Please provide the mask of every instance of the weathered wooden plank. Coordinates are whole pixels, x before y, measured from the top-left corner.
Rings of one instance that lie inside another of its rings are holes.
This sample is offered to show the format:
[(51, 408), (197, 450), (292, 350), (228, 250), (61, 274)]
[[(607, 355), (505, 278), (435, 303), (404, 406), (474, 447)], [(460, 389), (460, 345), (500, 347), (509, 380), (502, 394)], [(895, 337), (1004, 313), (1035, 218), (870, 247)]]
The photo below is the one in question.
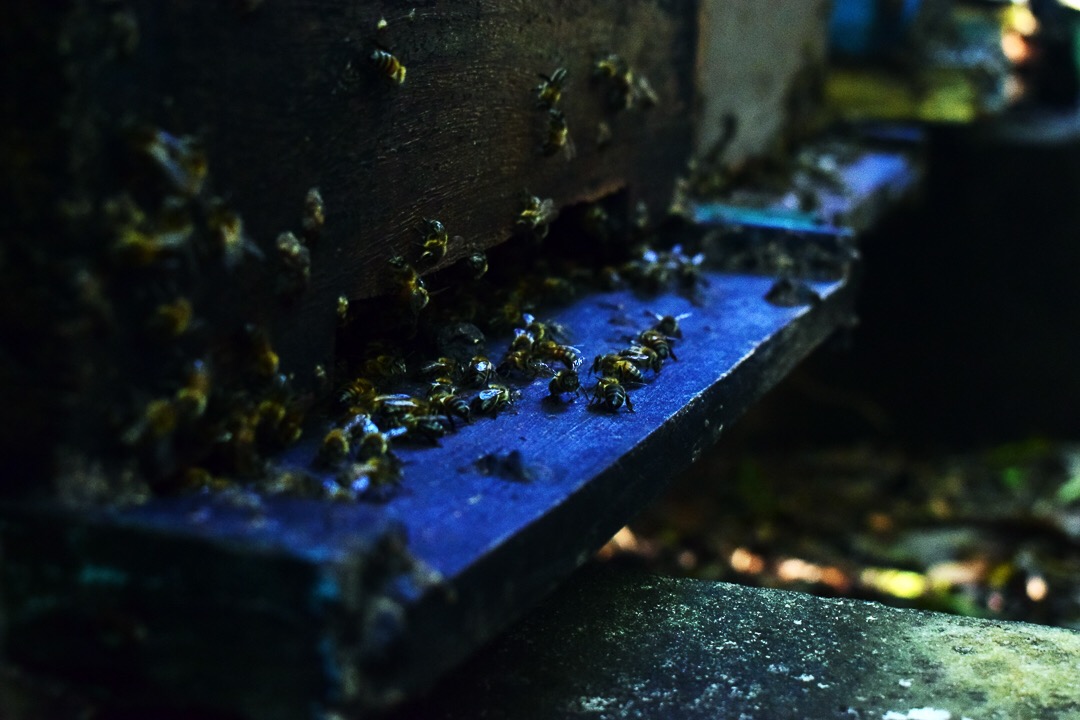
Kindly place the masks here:
[[(403, 484), (383, 503), (334, 503), (284, 498), (258, 499), (245, 493), (157, 500), (135, 508), (75, 514), (42, 508), (6, 508), (0, 525), (6, 657), (22, 666), (78, 684), (89, 680), (121, 702), (173, 705), (180, 701), (264, 718), (293, 717), (309, 708), (359, 710), (393, 704), (425, 687), (545, 594), (658, 492), (672, 472), (687, 465), (751, 403), (851, 314), (852, 289), (842, 281), (814, 284), (824, 300), (812, 307), (778, 307), (765, 301), (770, 278), (705, 273), (709, 284), (697, 306), (678, 294), (641, 297), (626, 290), (587, 297), (553, 316), (574, 330), (587, 357), (619, 347), (637, 326), (656, 321), (650, 313), (692, 314), (684, 319), (678, 362), (669, 362), (652, 382), (632, 392), (635, 412), (589, 409), (584, 398), (565, 402), (546, 401), (547, 379), (528, 383), (514, 408), (495, 419), (479, 418), (431, 448), (402, 446), (397, 452), (404, 464)], [(316, 448), (301, 445), (294, 459), (306, 467)], [(304, 671), (281, 675), (297, 661)], [(480, 460), (494, 455), (494, 472)], [(515, 450), (521, 462), (502, 461)], [(228, 654), (216, 647), (227, 636)]]
[[(645, 0), (545, 4), (464, 0), (449, 4), (315, 1), (261, 4), (246, 13), (228, 3), (134, 2), (127, 17), (138, 29), (138, 42), (130, 57), (112, 64), (95, 79), (103, 133), (130, 119), (198, 137), (204, 145), (214, 192), (228, 197), (254, 243), (270, 258), (279, 232), (299, 229), (305, 193), (317, 186), (325, 199), (326, 225), (317, 243), (311, 243), (311, 287), (294, 307), (277, 309), (282, 357), (312, 355), (296, 348), (326, 347), (332, 335), (333, 307), (339, 294), (359, 299), (390, 289), (386, 261), (395, 254), (417, 264), (424, 218), (439, 218), (452, 238), (444, 259), (424, 271), (444, 266), (471, 252), (502, 242), (515, 232), (525, 193), (553, 199), (556, 207), (595, 198), (621, 188), (657, 209), (664, 207), (689, 153), (692, 112), (695, 3)], [(565, 115), (569, 136), (566, 146), (545, 153), (551, 119), (536, 103), (540, 72), (549, 75), (561, 66), (568, 72), (558, 108)], [(625, 108), (616, 81), (593, 77), (598, 59), (616, 52), (656, 95)], [(370, 58), (381, 47), (392, 53), (407, 68), (403, 84), (387, 78)], [(597, 142), (600, 122), (611, 130), (605, 145)], [(266, 282), (251, 291), (265, 296)]]
[[(174, 393), (195, 361), (211, 365), (219, 394), (248, 383), (233, 361), (261, 337), (276, 354), (266, 365), (290, 378), (296, 390), (325, 389), (315, 378), (333, 374), (338, 300), (369, 297), (392, 288), (387, 260), (397, 254), (418, 265), (424, 218), (440, 219), (451, 238), (445, 258), (419, 269), (428, 273), (517, 233), (526, 194), (552, 200), (553, 209), (625, 189), (630, 210), (641, 200), (659, 214), (690, 152), (696, 15), (695, 0), (528, 3), (469, 0), (409, 4), (339, 1), (202, 3), (182, 0), (111, 3), (69, 0), (54, 7), (5, 9), (6, 66), (15, 70), (2, 109), (6, 152), (0, 167), (5, 195), (14, 206), (8, 262), (0, 262), (7, 309), (1, 326), (27, 349), (0, 364), (7, 386), (24, 389), (3, 410), (13, 426), (41, 428), (59, 413), (67, 427), (50, 435), (60, 443), (98, 456), (134, 425), (151, 397)], [(565, 144), (550, 147), (553, 118), (538, 103), (537, 86), (560, 67), (568, 73), (556, 107), (568, 124)], [(303, 233), (306, 197), (316, 187), (324, 200), (325, 223), (319, 233)], [(53, 475), (54, 445), (31, 454), (21, 442), (14, 450), (41, 475)], [(400, 85), (371, 60), (375, 52), (391, 52), (408, 68)], [(171, 336), (152, 327), (171, 306), (180, 317)], [(594, 77), (597, 61), (613, 54), (615, 77)], [(279, 247), (285, 231), (301, 239)], [(605, 142), (597, 142), (602, 122), (610, 132)]]

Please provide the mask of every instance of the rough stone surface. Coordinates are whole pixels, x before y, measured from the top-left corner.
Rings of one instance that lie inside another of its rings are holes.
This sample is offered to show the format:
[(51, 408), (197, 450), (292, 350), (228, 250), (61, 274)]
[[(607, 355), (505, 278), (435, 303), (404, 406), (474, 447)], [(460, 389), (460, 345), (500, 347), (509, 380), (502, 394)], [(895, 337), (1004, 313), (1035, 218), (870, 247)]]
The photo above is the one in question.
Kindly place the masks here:
[(985, 720), (993, 718), (1080, 718), (1080, 633), (1030, 624), (994, 622), (892, 608), (861, 601), (823, 599), (789, 592), (587, 569), (507, 634), (444, 683), (421, 703), (404, 709), (394, 718), (563, 718), (870, 718), (886, 720)]

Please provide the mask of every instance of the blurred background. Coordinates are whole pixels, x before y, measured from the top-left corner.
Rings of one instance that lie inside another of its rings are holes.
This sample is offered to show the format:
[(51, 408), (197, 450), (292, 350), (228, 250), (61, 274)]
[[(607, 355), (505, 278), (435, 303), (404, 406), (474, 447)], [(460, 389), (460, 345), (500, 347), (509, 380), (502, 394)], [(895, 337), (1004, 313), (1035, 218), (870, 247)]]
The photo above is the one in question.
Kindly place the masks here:
[(599, 554), (600, 561), (636, 564), (660, 573), (875, 600), (895, 605), (1080, 628), (1080, 340), (1077, 332), (1080, 211), (1080, 123), (1077, 114), (1080, 3), (1062, 0), (999, 3), (836, 0), (830, 22), (832, 56), (825, 84), (827, 112), (833, 120), (909, 122), (924, 135), (925, 178), (918, 195), (893, 211), (861, 245), (865, 265), (856, 326), (833, 338), (746, 416), (649, 511), (618, 534)]

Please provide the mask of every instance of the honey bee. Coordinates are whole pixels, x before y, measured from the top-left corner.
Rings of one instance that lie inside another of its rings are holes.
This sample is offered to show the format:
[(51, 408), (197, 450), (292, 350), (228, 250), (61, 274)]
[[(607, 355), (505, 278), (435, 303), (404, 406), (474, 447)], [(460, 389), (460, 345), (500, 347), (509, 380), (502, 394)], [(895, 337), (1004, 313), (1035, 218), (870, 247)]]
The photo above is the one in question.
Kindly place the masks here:
[(252, 367), (256, 374), (265, 378), (271, 378), (277, 374), (280, 363), (278, 354), (274, 351), (267, 334), (264, 330), (253, 325), (249, 324), (244, 328), (250, 343)]
[(576, 370), (582, 364), (582, 359), (580, 351), (576, 348), (558, 343), (553, 340), (542, 340), (536, 344), (534, 352), (537, 356), (543, 360), (554, 362), (560, 362), (568, 369)]
[(525, 330), (532, 335), (537, 342), (549, 339), (559, 341), (564, 341), (569, 339), (570, 333), (566, 326), (551, 321), (543, 322), (539, 321), (532, 315), (528, 313), (523, 313), (522, 318), (525, 323)]
[(337, 465), (350, 454), (350, 442), (347, 432), (341, 428), (332, 428), (323, 438), (320, 443), (317, 458), (320, 463), (327, 465)]
[(407, 367), (403, 359), (397, 355), (387, 354), (381, 354), (368, 358), (363, 365), (363, 371), (367, 377), (388, 381), (400, 380), (407, 375)]
[(500, 411), (512, 406), (520, 396), (520, 392), (512, 390), (504, 385), (491, 383), (486, 389), (480, 391), (472, 403), (472, 410), (478, 414), (486, 414), (494, 416)]
[(488, 261), (485, 253), (478, 251), (469, 255), (461, 261), (470, 276), (474, 279), (478, 279), (485, 275), (488, 270)]
[(550, 396), (558, 397), (563, 394), (572, 393), (576, 396), (580, 395), (581, 389), (579, 376), (575, 369), (567, 369), (558, 371), (550, 381), (548, 386)]
[(236, 212), (226, 207), (222, 201), (217, 200), (212, 203), (207, 218), (207, 226), (217, 243), (226, 267), (231, 270), (238, 265), (246, 253), (262, 258), (263, 254), (256, 245), (244, 236), (242, 219)]
[(675, 276), (678, 287), (685, 293), (696, 293), (700, 285), (708, 285), (702, 273), (701, 268), (705, 257), (703, 253), (699, 253), (691, 257), (684, 254), (678, 246), (673, 249)]
[(303, 235), (309, 242), (313, 242), (320, 235), (325, 223), (325, 208), (322, 196), (318, 188), (314, 187), (307, 191), (305, 196), (302, 226)]
[(422, 279), (412, 266), (398, 255), (388, 260), (399, 286), (399, 296), (415, 318), (428, 305), (430, 297)]
[(385, 50), (378, 48), (372, 52), (370, 59), (374, 64), (377, 69), (387, 80), (392, 81), (399, 85), (404, 84), (406, 77), (406, 67), (392, 54)]
[(430, 402), (441, 396), (457, 394), (458, 389), (451, 378), (447, 377), (436, 377), (429, 385), (427, 392), (427, 397)]
[(594, 64), (594, 76), (610, 83), (612, 90), (610, 100), (613, 107), (619, 109), (629, 109), (635, 106), (646, 108), (659, 104), (659, 98), (646, 78), (635, 74), (626, 61), (617, 54), (612, 53), (601, 58)]
[(111, 250), (113, 254), (127, 264), (139, 267), (149, 265), (176, 254), (186, 246), (193, 232), (191, 217), (187, 209), (167, 200), (161, 212), (152, 223), (145, 213), (130, 196), (124, 194), (107, 200), (103, 205), (103, 212), (116, 234)]
[(536, 196), (526, 196), (524, 209), (520, 213), (517, 221), (518, 225), (524, 226), (531, 230), (538, 239), (542, 239), (547, 236), (549, 224), (557, 217), (557, 212), (554, 207), (554, 201), (550, 198), (542, 199)]
[(211, 379), (209, 369), (204, 361), (197, 360), (192, 363), (185, 385), (178, 390), (175, 396), (177, 410), (181, 416), (189, 419), (201, 417), (207, 408), (211, 386)]
[(266, 466), (258, 451), (257, 423), (258, 419), (254, 408), (244, 404), (233, 408), (225, 419), (216, 438), (218, 448), (217, 453), (222, 461), (226, 462), (231, 472), (250, 477), (260, 474)]
[(464, 367), (462, 378), (464, 385), (471, 387), (481, 387), (489, 383), (496, 374), (496, 370), (495, 366), (487, 357), (477, 355), (471, 358), (468, 364)]
[(200, 193), (208, 172), (208, 163), (204, 150), (196, 139), (189, 137), (176, 137), (162, 130), (143, 129), (135, 134), (134, 143), (137, 150), (151, 160), (174, 190), (189, 198), (193, 198)]
[(392, 439), (408, 431), (404, 428), (395, 428), (384, 432), (371, 420), (370, 416), (363, 414), (358, 414), (345, 423), (344, 428), (356, 448), (356, 453), (359, 458), (364, 459), (386, 456), (389, 452)]
[(526, 329), (515, 328), (515, 336), (509, 347), (509, 351), (526, 354), (530, 354), (533, 350), (536, 340), (534, 335)]
[(612, 91), (610, 97), (610, 102), (614, 108), (623, 109), (629, 109), (633, 103), (633, 97), (634, 75), (626, 61), (616, 54), (612, 53), (597, 60), (594, 66), (594, 76), (610, 84)]
[(641, 371), (635, 364), (625, 357), (612, 354), (596, 355), (592, 368), (593, 373), (612, 378), (625, 383), (644, 384), (645, 378)]
[(390, 451), (391, 439), (397, 434), (402, 434), (407, 431), (403, 428), (394, 429), (386, 433), (380, 431), (373, 425), (373, 429), (360, 435), (356, 442), (356, 456), (360, 459), (364, 460), (376, 457), (386, 456)]
[(426, 363), (420, 368), (419, 373), (422, 377), (428, 378), (437, 377), (453, 378), (458, 375), (459, 370), (457, 362), (453, 358), (447, 357), (439, 357), (436, 360)]
[(405, 418), (414, 415), (428, 413), (429, 407), (425, 400), (402, 393), (375, 396), (373, 400), (374, 413), (379, 416), (379, 420), (385, 420), (396, 426), (401, 426)]
[(657, 313), (653, 313), (657, 322), (653, 325), (652, 329), (664, 336), (669, 338), (682, 339), (683, 337), (680, 325), (680, 321), (690, 316), (690, 313), (684, 313), (677, 316), (667, 315), (661, 315)]
[(377, 500), (385, 499), (382, 493), (386, 488), (397, 484), (401, 479), (400, 463), (390, 454), (370, 458), (364, 462), (348, 464), (337, 473), (336, 482), (330, 483), (330, 487), (326, 489), (329, 499), (343, 499), (354, 500), (360, 497), (370, 497)]
[(152, 323), (153, 327), (163, 335), (174, 338), (184, 334), (190, 327), (193, 315), (193, 305), (187, 298), (181, 297), (171, 302), (161, 304), (155, 309)]
[(452, 392), (437, 392), (433, 394), (429, 394), (428, 399), (432, 409), (450, 418), (457, 417), (469, 422), (471, 413), (468, 401), (462, 396)]
[(299, 404), (293, 404), (287, 405), (278, 400), (267, 399), (260, 402), (256, 409), (256, 426), (259, 439), (265, 446), (286, 447), (297, 441), (302, 434), (302, 428), (304, 417), (304, 408)]
[(590, 406), (600, 406), (608, 411), (615, 412), (624, 405), (630, 413), (634, 410), (629, 394), (617, 378), (611, 377), (602, 377), (591, 392)]
[(596, 76), (608, 79), (615, 79), (624, 75), (628, 69), (624, 60), (617, 54), (611, 53), (597, 60), (594, 66), (594, 73)]
[(255, 412), (257, 429), (265, 434), (269, 433), (276, 429), (281, 422), (285, 419), (286, 413), (286, 409), (284, 405), (276, 400), (267, 399), (260, 402), (257, 406)]
[(558, 103), (561, 97), (564, 82), (567, 75), (567, 71), (564, 67), (559, 67), (549, 76), (542, 73), (537, 74), (544, 81), (535, 88), (537, 96), (537, 106), (543, 109), (554, 109)]
[(569, 135), (568, 126), (564, 113), (556, 108), (552, 108), (548, 110), (547, 127), (547, 136), (541, 147), (542, 153), (546, 156), (550, 156), (562, 151), (568, 161), (573, 159), (576, 154), (576, 149), (572, 140)]
[(147, 403), (139, 419), (129, 428), (125, 431), (121, 438), (125, 444), (132, 445), (146, 438), (161, 439), (171, 434), (176, 428), (178, 421), (177, 410), (172, 400), (164, 398), (158, 398)]
[(276, 435), (278, 443), (283, 446), (288, 446), (298, 441), (302, 435), (303, 431), (304, 414), (303, 411), (295, 407), (287, 408), (286, 414), (278, 426)]
[(641, 370), (651, 370), (656, 373), (660, 372), (662, 365), (662, 360), (657, 352), (655, 352), (652, 348), (640, 345), (631, 345), (630, 347), (619, 352), (619, 356), (625, 358)]
[(404, 437), (415, 438), (421, 438), (430, 442), (435, 443), (453, 430), (453, 421), (448, 416), (433, 414), (425, 415), (407, 415), (403, 417), (403, 424), (407, 431)]
[(288, 295), (295, 295), (305, 290), (310, 283), (311, 263), (310, 250), (291, 232), (284, 232), (279, 235), (276, 242), (277, 251), (285, 272), (279, 279), (278, 290), (282, 293)]
[(424, 222), (427, 228), (421, 256), (420, 263), (426, 266), (432, 266), (442, 260), (446, 253), (449, 240), (449, 236), (442, 222), (434, 219), (425, 219)]
[(378, 393), (375, 385), (368, 379), (361, 377), (351, 381), (343, 387), (338, 399), (342, 405), (353, 408), (373, 407), (373, 402)]
[(542, 360), (524, 351), (509, 351), (504, 357), (498, 368), (499, 372), (506, 375), (516, 372), (528, 378), (534, 378), (538, 376), (551, 377), (556, 373)]
[(663, 360), (670, 357), (673, 361), (677, 359), (672, 346), (672, 338), (666, 336), (654, 329), (649, 329), (640, 333), (637, 339), (640, 344), (652, 350)]
[(382, 31), (387, 29), (391, 22), (397, 23), (404, 19), (410, 23), (414, 22), (417, 16), (416, 8), (412, 8), (407, 14), (388, 20), (382, 15), (376, 24), (376, 31)]

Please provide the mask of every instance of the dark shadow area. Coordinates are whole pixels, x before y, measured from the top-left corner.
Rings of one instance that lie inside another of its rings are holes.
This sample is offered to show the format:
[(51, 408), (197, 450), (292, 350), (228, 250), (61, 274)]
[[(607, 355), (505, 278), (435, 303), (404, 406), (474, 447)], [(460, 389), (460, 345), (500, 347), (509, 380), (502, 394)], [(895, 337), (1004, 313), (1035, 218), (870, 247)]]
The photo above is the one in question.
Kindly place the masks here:
[(965, 129), (937, 129), (930, 135), (926, 184), (920, 197), (900, 208), (861, 244), (865, 263), (856, 327), (834, 336), (755, 407), (651, 510), (601, 553), (664, 573), (779, 587), (968, 614), (1078, 627), (1080, 623), (1080, 491), (1074, 443), (1080, 426), (1080, 343), (1074, 330), (1078, 306), (1073, 278), (1078, 266), (1080, 151), (1076, 120), (1061, 118)]

